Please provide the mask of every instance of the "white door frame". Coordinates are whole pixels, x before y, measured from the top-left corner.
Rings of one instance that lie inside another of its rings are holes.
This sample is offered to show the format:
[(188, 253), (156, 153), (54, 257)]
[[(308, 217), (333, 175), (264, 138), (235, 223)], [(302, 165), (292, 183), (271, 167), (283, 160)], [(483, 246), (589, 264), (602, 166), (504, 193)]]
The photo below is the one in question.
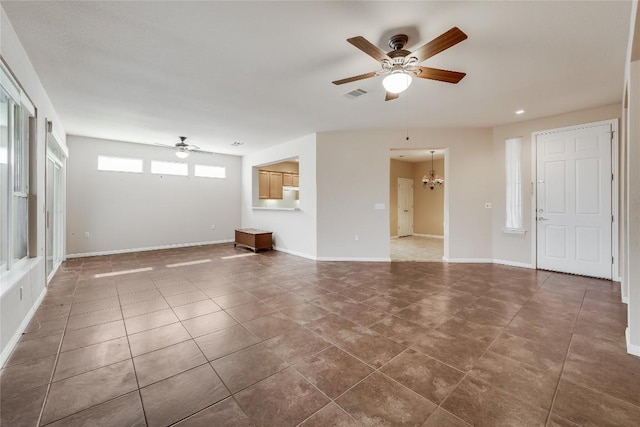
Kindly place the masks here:
[(537, 270), (537, 193), (536, 189), (537, 177), (537, 137), (540, 135), (565, 131), (569, 131), (605, 125), (610, 125), (612, 130), (611, 152), (611, 168), (613, 176), (611, 196), (612, 210), (611, 210), (613, 217), (611, 242), (612, 246), (612, 255), (614, 259), (612, 270), (612, 280), (616, 281), (620, 281), (619, 268), (618, 233), (618, 198), (619, 188), (618, 141), (618, 118), (607, 120), (560, 128), (551, 129), (542, 131), (532, 132), (531, 139), (531, 170), (532, 178), (530, 190), (531, 190), (531, 209), (530, 213), (531, 221), (531, 244), (532, 264)]

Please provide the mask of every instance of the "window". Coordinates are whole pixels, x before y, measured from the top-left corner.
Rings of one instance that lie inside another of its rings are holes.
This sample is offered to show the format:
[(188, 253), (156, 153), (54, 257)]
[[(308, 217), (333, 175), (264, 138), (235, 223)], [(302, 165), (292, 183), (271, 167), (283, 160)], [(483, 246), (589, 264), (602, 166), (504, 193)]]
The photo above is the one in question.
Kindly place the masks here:
[(522, 207), (521, 157), (521, 152), (522, 138), (513, 138), (505, 140), (505, 162), (506, 184), (506, 211), (505, 232), (518, 233), (524, 233), (523, 224)]
[(29, 240), (28, 230), (29, 226), (29, 165), (30, 121), (34, 119), (35, 109), (4, 68), (0, 66), (0, 246), (0, 273), (8, 270), (20, 260), (27, 258), (28, 254)]
[(219, 178), (226, 178), (226, 168), (217, 166), (197, 165), (196, 163), (194, 173), (195, 177)]
[(143, 160), (141, 159), (104, 156), (98, 155), (98, 170), (101, 171), (127, 172), (136, 173), (143, 173)]
[(173, 175), (184, 176), (188, 176), (188, 167), (187, 163), (177, 162), (151, 161), (151, 173), (154, 174)]

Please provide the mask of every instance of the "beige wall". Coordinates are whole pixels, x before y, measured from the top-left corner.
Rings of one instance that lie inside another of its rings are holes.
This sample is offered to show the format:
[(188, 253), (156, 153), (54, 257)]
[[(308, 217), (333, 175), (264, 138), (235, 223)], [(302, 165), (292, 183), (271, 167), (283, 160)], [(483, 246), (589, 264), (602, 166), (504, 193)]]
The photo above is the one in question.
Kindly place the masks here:
[(493, 190), (490, 186), (469, 185), (469, 177), (482, 176), (492, 161), (492, 129), (478, 128), (450, 129), (446, 128), (411, 129), (411, 140), (406, 142), (404, 131), (382, 130), (321, 132), (317, 134), (317, 167), (318, 215), (317, 230), (319, 259), (362, 260), (381, 261), (390, 259), (390, 213), (387, 209), (390, 198), (389, 189), (390, 165), (389, 152), (392, 148), (405, 149), (426, 148), (445, 149), (445, 184), (444, 188), (445, 206), (445, 256), (449, 261), (482, 260), (491, 260), (491, 211), (483, 207), (489, 201)]
[[(413, 178), (413, 168), (412, 163), (391, 159), (390, 164), (390, 195), (389, 204), (390, 232), (390, 236), (398, 236), (398, 217), (397, 212), (398, 190), (398, 178), (405, 178), (409, 179)], [(416, 185), (414, 181), (414, 190)]]
[[(432, 189), (422, 187), (422, 177), (430, 172), (432, 166), (430, 160), (418, 163), (413, 163), (414, 193), (414, 233), (436, 236), (444, 236), (444, 187)], [(439, 176), (444, 176), (444, 159), (438, 159), (433, 161), (433, 166)]]

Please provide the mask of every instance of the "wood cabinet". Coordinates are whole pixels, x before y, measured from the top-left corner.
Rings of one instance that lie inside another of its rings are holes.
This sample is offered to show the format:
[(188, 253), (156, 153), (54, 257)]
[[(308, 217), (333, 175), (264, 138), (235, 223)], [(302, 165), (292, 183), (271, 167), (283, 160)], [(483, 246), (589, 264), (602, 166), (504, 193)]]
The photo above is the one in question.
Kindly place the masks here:
[(298, 174), (286, 172), (282, 172), (263, 170), (258, 170), (259, 178), (259, 199), (283, 199), (283, 186), (292, 187), (299, 187), (299, 178)]
[(269, 172), (269, 198), (274, 199), (283, 199), (283, 177), (282, 173), (278, 172)]
[(259, 170), (259, 199), (283, 199), (283, 174), (280, 172), (263, 171)]
[(269, 179), (269, 172), (265, 171), (259, 171), (259, 198), (262, 199), (269, 199), (270, 192)]

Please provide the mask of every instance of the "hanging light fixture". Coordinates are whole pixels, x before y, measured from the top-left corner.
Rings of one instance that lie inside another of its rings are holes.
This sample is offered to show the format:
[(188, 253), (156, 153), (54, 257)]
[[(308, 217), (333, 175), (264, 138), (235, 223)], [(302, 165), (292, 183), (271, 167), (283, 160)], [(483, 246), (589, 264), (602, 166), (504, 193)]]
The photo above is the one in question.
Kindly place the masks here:
[(178, 158), (183, 159), (187, 158), (189, 156), (189, 152), (186, 149), (184, 150), (175, 151), (177, 152), (175, 154)]
[(393, 71), (388, 75), (384, 78), (382, 84), (386, 91), (393, 94), (398, 94), (407, 90), (410, 85), (412, 81), (411, 77), (408, 73), (401, 69), (398, 69)]
[(434, 150), (430, 150), (432, 156), (431, 163), (431, 169), (428, 176), (424, 175), (422, 179), (422, 183), (424, 188), (428, 187), (432, 190), (437, 187), (443, 186), (444, 182), (444, 178), (436, 174), (436, 172), (434, 168), (433, 163)]

